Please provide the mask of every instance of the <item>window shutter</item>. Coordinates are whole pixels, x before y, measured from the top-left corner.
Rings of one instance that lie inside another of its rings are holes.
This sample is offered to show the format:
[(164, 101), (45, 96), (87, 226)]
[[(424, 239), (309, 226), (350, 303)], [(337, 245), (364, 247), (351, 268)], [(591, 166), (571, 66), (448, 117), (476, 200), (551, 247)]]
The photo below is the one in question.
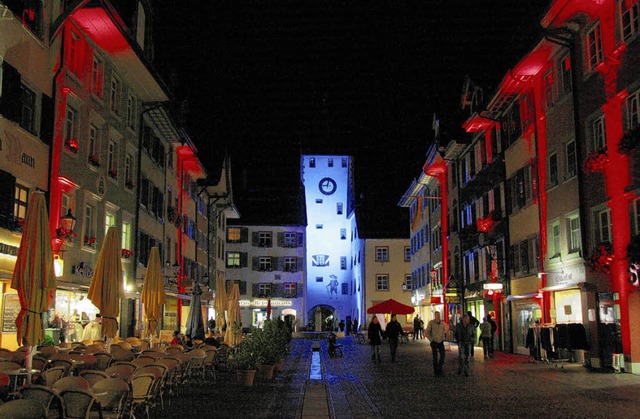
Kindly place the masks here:
[(252, 270), (254, 271), (258, 271), (259, 269), (259, 257), (252, 257)]
[(54, 121), (54, 106), (53, 99), (48, 96), (43, 94), (41, 101), (41, 119), (40, 136), (43, 142), (48, 145), (52, 144), (53, 137)]
[(301, 272), (299, 271), (303, 271), (304, 267), (304, 258), (300, 257), (298, 257), (296, 263), (296, 271)]
[(274, 265), (274, 270), (279, 271), (284, 271), (284, 257), (274, 257), (272, 258), (272, 262)]
[(258, 236), (259, 238), (258, 232), (252, 232), (252, 246), (258, 246)]
[[(599, 218), (599, 214), (597, 211), (593, 213), (593, 223), (595, 234), (595, 241), (596, 245), (600, 244), (602, 242), (601, 231), (601, 227)], [(570, 232), (570, 228), (568, 231)]]
[(244, 227), (241, 227), (240, 232), (240, 242), (244, 243), (248, 242), (248, 228)]
[(248, 267), (248, 254), (245, 252), (240, 252), (240, 267), (243, 268)]
[(246, 295), (247, 293), (247, 282), (245, 281), (238, 281), (239, 285), (239, 290), (241, 295)]
[(297, 247), (303, 247), (304, 243), (304, 233), (297, 233)]
[(260, 293), (259, 292), (259, 284), (254, 284), (256, 283), (252, 284), (251, 283), (252, 292), (251, 296), (254, 297), (258, 297)]
[(6, 228), (11, 225), (12, 225), (14, 217), (14, 211), (15, 179), (10, 173), (0, 170), (0, 225)]
[(5, 61), (2, 64), (3, 68), (2, 75), (2, 87), (0, 99), (0, 112), (6, 119), (20, 123), (22, 102), (21, 101), (21, 77), (18, 71)]
[(284, 236), (284, 232), (277, 232), (277, 246), (280, 247), (285, 247)]

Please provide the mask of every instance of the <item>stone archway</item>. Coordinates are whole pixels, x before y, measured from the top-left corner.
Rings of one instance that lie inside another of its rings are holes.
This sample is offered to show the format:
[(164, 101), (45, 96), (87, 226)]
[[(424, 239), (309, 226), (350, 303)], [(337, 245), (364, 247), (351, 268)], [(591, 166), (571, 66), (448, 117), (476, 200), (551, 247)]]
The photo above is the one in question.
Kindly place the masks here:
[(316, 305), (307, 312), (307, 317), (308, 321), (307, 326), (307, 331), (326, 331), (333, 330), (337, 322), (337, 312), (334, 307), (322, 304), (320, 305)]

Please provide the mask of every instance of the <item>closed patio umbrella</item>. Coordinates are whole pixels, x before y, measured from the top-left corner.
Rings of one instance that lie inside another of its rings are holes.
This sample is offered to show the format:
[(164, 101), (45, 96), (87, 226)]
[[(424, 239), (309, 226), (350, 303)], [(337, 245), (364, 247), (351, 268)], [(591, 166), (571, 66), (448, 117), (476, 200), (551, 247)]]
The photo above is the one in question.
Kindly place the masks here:
[(192, 340), (197, 339), (204, 340), (204, 323), (202, 315), (201, 302), (201, 296), (202, 292), (199, 285), (195, 282), (187, 321), (185, 334), (191, 337)]
[[(21, 309), (15, 321), (17, 328), (17, 340), (19, 346), (25, 344), (31, 347), (40, 344), (44, 338), (44, 331), (42, 319), (42, 313), (48, 310), (50, 294), (57, 286), (53, 265), (53, 255), (49, 233), (49, 224), (44, 193), (37, 191), (31, 194), (27, 210), (23, 232), (12, 278), (11, 287), (17, 291), (19, 298)], [(33, 352), (30, 347), (29, 354)]]
[(153, 247), (150, 252), (145, 275), (141, 297), (141, 301), (144, 306), (145, 319), (146, 329), (149, 336), (155, 336), (158, 330), (159, 321), (162, 314), (162, 308), (165, 303), (166, 297), (164, 287), (164, 282), (162, 272), (162, 268), (160, 260), (159, 251), (157, 247)]
[(216, 311), (216, 325), (221, 332), (226, 323), (225, 316), (225, 311), (227, 307), (227, 299), (226, 286), (223, 273), (219, 272), (216, 279), (216, 292), (214, 300), (214, 307)]
[(240, 296), (238, 283), (233, 283), (233, 285), (229, 296), (227, 312), (228, 316), (228, 325), (226, 331), (224, 342), (231, 346), (237, 345), (241, 339), (241, 315), (239, 302)]
[(108, 230), (100, 251), (96, 265), (93, 278), (88, 293), (88, 297), (99, 310), (102, 316), (102, 337), (112, 338), (116, 337), (118, 326), (117, 318), (119, 314), (120, 303), (123, 293), (123, 282), (121, 256), (121, 245), (116, 227), (112, 226)]

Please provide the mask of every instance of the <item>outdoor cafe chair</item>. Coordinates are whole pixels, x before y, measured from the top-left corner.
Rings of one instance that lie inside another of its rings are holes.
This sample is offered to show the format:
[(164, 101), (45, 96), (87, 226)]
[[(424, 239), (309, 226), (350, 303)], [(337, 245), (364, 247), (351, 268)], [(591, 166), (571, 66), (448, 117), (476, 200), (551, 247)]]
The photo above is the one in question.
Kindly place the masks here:
[(153, 400), (153, 391), (156, 378), (154, 374), (148, 373), (134, 376), (131, 380), (131, 386), (132, 390), (131, 397), (130, 416), (135, 416), (135, 411), (140, 408), (144, 408), (147, 419), (150, 417), (149, 412), (151, 406), (152, 408)]
[(84, 370), (79, 373), (79, 376), (85, 379), (89, 382), (90, 386), (93, 386), (96, 382), (109, 377), (104, 371), (98, 370)]
[(103, 417), (119, 419), (123, 417), (130, 390), (129, 385), (123, 380), (116, 378), (105, 378), (95, 383), (92, 388), (94, 395), (100, 402), (102, 409)]
[(153, 395), (152, 399), (154, 408), (157, 399), (161, 399), (160, 400), (161, 405), (164, 410), (164, 401), (165, 379), (167, 372), (167, 367), (160, 365), (150, 365), (141, 368), (134, 373), (133, 378), (137, 375), (152, 374), (156, 379), (152, 391)]
[(88, 345), (86, 349), (85, 354), (106, 353), (106, 349), (104, 344), (99, 344), (93, 343), (95, 344)]
[(125, 349), (117, 344), (112, 344), (110, 348), (110, 353), (115, 361), (132, 361), (135, 357), (133, 353), (130, 349)]
[(0, 418), (23, 419), (43, 419), (47, 417), (45, 409), (40, 403), (35, 403), (31, 400), (17, 399), (15, 400), (9, 401), (0, 405)]
[(39, 346), (38, 349), (38, 353), (42, 356), (48, 359), (59, 352), (57, 348), (53, 346)]
[(26, 352), (24, 351), (17, 351), (12, 354), (11, 361), (18, 364), (23, 365), (26, 357)]
[(45, 407), (48, 418), (64, 418), (64, 403), (58, 392), (49, 387), (40, 385), (25, 385), (20, 391), (21, 397), (22, 399), (35, 401), (40, 403)]
[(205, 379), (205, 375), (206, 369), (205, 364), (205, 360), (207, 356), (205, 351), (202, 349), (194, 349), (187, 354), (191, 357), (190, 374), (191, 375), (195, 374), (203, 380)]
[(53, 389), (60, 392), (71, 389), (74, 390), (80, 389), (81, 390), (87, 390), (91, 387), (89, 382), (85, 378), (78, 376), (70, 376), (68, 377), (64, 377), (56, 381), (52, 386)]
[(215, 349), (209, 349), (205, 351), (206, 355), (206, 357), (204, 361), (204, 364), (205, 374), (211, 374), (216, 381), (217, 377), (214, 360), (217, 354), (217, 350)]
[(50, 366), (53, 367), (62, 367), (64, 371), (62, 376), (69, 376), (73, 367), (73, 364), (71, 360), (63, 359), (57, 359), (50, 362)]
[(45, 370), (41, 373), (44, 381), (44, 385), (48, 387), (52, 387), (54, 383), (60, 379), (64, 376), (64, 367), (60, 366), (56, 367), (51, 367)]
[(173, 355), (185, 352), (184, 351), (182, 348), (183, 347), (175, 346), (171, 346), (167, 348), (166, 349), (166, 353), (172, 355)]
[(17, 370), (23, 367), (19, 364), (14, 362), (1, 362), (0, 365), (0, 371), (4, 371)]
[(166, 369), (164, 380), (164, 388), (170, 395), (174, 393), (174, 391), (176, 384), (176, 372), (179, 364), (178, 360), (166, 358), (158, 359), (154, 365), (164, 366)]
[(61, 391), (60, 395), (64, 401), (65, 413), (65, 419), (85, 419), (90, 417), (92, 411), (97, 411), (99, 417), (102, 418), (102, 411), (100, 403), (92, 393), (83, 389), (68, 389)]
[(96, 359), (96, 364), (93, 369), (103, 370), (103, 371), (107, 369), (110, 365), (113, 359), (111, 355), (107, 353), (100, 352), (98, 353), (94, 353), (93, 355)]
[(130, 362), (130, 363), (138, 368), (155, 363), (156, 360), (154, 358), (146, 357), (139, 357)]
[(6, 359), (10, 360), (12, 356), (13, 353), (14, 352), (6, 348), (0, 348), (0, 358)]
[(121, 365), (113, 365), (107, 368), (104, 372), (110, 377), (119, 378), (123, 380), (128, 381), (133, 374), (135, 370), (135, 366), (129, 365), (119, 364)]

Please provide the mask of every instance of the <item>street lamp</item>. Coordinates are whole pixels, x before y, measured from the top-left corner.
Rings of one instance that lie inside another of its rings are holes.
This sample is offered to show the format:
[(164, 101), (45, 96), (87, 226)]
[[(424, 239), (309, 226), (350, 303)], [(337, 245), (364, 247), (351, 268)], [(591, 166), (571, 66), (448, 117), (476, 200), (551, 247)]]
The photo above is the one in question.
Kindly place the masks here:
[(166, 261), (165, 268), (165, 273), (167, 272), (170, 266), (171, 266), (172, 270), (171, 273), (172, 271), (173, 276), (164, 274), (164, 277), (165, 281), (168, 286), (173, 286), (178, 284), (178, 278), (180, 274), (180, 266), (177, 262), (172, 265), (170, 265), (170, 261)]
[(78, 220), (73, 216), (71, 209), (69, 208), (66, 215), (65, 215), (60, 218), (60, 222), (59, 227), (56, 231), (59, 238), (63, 238), (68, 236), (72, 234)]

